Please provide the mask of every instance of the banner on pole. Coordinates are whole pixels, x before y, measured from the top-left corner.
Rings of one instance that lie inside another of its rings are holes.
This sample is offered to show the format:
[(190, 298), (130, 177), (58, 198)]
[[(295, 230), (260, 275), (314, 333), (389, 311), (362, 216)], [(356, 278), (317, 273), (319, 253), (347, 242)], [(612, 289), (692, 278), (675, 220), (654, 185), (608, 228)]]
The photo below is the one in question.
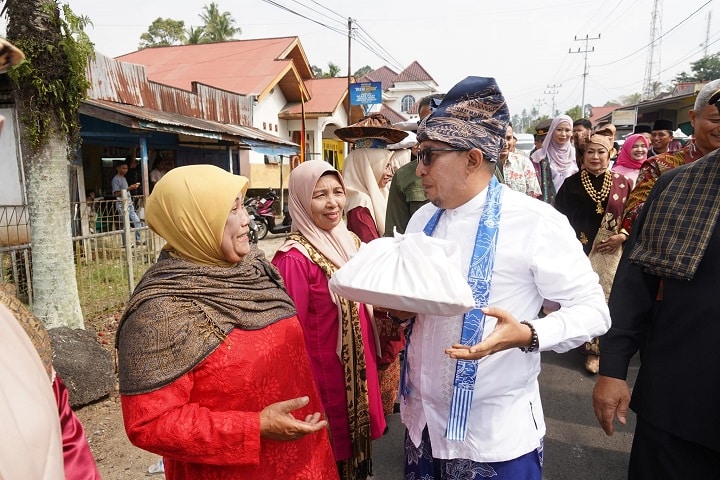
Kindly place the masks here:
[(350, 101), (351, 105), (365, 105), (382, 104), (382, 86), (381, 82), (363, 82), (361, 83), (354, 83), (350, 84)]

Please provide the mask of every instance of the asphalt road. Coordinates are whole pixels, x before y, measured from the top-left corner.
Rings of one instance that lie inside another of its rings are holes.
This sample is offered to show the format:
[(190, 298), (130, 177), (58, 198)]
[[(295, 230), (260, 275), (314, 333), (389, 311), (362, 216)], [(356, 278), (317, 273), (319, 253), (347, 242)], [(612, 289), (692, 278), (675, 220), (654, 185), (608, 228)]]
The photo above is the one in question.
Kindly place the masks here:
[[(542, 372), (539, 379), (547, 430), (544, 442), (544, 465), (543, 480), (623, 480), (627, 478), (627, 464), (635, 422), (634, 413), (630, 415), (626, 426), (616, 425), (615, 434), (611, 437), (606, 436), (599, 426), (592, 410), (592, 391), (596, 377), (587, 374), (584, 369), (584, 357), (575, 350), (564, 354), (549, 352), (542, 353)], [(403, 454), (404, 428), (399, 419), (399, 413), (389, 417), (389, 433), (374, 443), (374, 480), (388, 480), (403, 479)], [(636, 377), (639, 361), (634, 358), (628, 378), (632, 385)]]
[[(635, 422), (634, 414), (630, 414), (627, 426), (616, 425), (615, 435), (607, 437), (600, 428), (592, 410), (592, 391), (596, 377), (584, 372), (584, 358), (577, 350), (562, 354), (547, 352), (542, 353), (542, 370), (539, 381), (547, 429), (544, 444), (544, 480), (623, 480), (627, 478), (627, 464)], [(389, 431), (385, 436), (375, 442), (373, 458), (374, 474), (373, 480), (403, 480), (403, 457), (404, 427), (400, 421), (399, 414), (388, 416)], [(258, 243), (270, 258), (284, 240), (284, 235), (270, 235)], [(636, 379), (639, 361), (636, 357), (633, 361), (628, 377), (631, 387)]]

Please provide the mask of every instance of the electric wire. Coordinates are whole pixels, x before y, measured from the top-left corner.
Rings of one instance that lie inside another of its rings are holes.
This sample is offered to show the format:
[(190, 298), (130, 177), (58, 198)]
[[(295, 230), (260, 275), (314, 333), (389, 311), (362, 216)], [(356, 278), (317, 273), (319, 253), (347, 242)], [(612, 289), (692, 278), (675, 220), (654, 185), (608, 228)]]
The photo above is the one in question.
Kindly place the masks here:
[(714, 1), (715, 0), (709, 0), (702, 5), (674, 26), (665, 32), (656, 39), (652, 41), (640, 48), (632, 52), (621, 58), (608, 63), (603, 64), (594, 66), (596, 68), (600, 68), (616, 64), (641, 52), (648, 47), (658, 42), (666, 36), (678, 28), (687, 21), (701, 11), (701, 10)]

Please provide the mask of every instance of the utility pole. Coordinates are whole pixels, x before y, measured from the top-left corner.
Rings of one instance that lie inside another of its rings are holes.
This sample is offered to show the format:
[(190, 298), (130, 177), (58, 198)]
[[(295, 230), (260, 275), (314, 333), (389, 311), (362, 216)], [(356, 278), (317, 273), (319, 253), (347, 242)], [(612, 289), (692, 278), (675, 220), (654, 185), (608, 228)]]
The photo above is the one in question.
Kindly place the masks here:
[(584, 63), (583, 78), (582, 97), (581, 106), (582, 116), (586, 117), (585, 107), (585, 103), (586, 81), (588, 74), (588, 53), (594, 52), (594, 46), (589, 50), (589, 42), (593, 40), (598, 40), (602, 37), (599, 33), (597, 37), (590, 37), (586, 34), (585, 38), (579, 38), (575, 35), (574, 40), (575, 41), (585, 42), (584, 49), (585, 50), (581, 50), (579, 46), (576, 52), (569, 48), (569, 54), (584, 54)]
[(654, 92), (653, 85), (655, 78), (659, 75), (660, 67), (659, 57), (660, 47), (659, 43), (662, 29), (661, 27), (662, 19), (662, 0), (654, 0), (650, 26), (650, 35), (647, 59), (646, 64), (643, 93), (643, 99), (648, 99), (652, 97)]
[(537, 98), (534, 103), (533, 106), (534, 109), (537, 110), (538, 115), (540, 115), (540, 107), (545, 104), (544, 100), (541, 98)]
[(348, 124), (350, 124), (350, 117), (351, 101), (350, 97), (351, 93), (350, 89), (351, 87), (351, 51), (352, 31), (352, 27), (353, 19), (350, 17), (348, 17), (348, 50), (347, 83), (347, 106)]
[(546, 86), (550, 91), (543, 92), (547, 95), (551, 95), (552, 100), (551, 103), (551, 113), (550, 118), (554, 118), (556, 116), (555, 111), (556, 113), (555, 102), (555, 97), (559, 92), (558, 88), (562, 86), (562, 84), (555, 84), (551, 85)]
[(708, 53), (708, 48), (710, 32), (711, 20), (712, 15), (712, 11), (711, 9), (708, 13), (707, 18), (706, 33), (704, 47), (703, 57), (707, 57)]

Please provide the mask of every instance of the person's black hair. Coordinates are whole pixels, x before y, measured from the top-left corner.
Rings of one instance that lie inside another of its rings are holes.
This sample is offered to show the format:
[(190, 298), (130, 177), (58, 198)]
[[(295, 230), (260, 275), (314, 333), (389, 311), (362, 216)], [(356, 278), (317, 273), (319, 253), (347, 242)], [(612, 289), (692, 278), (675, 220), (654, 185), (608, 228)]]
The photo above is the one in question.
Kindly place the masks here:
[(587, 129), (592, 129), (592, 124), (588, 119), (584, 118), (576, 119), (573, 123), (573, 127), (578, 126), (582, 126)]
[[(429, 106), (434, 111), (445, 96), (445, 94), (432, 94), (424, 97), (419, 101), (417, 107), (418, 113), (423, 106)], [(431, 101), (433, 104), (435, 105), (431, 105)]]

